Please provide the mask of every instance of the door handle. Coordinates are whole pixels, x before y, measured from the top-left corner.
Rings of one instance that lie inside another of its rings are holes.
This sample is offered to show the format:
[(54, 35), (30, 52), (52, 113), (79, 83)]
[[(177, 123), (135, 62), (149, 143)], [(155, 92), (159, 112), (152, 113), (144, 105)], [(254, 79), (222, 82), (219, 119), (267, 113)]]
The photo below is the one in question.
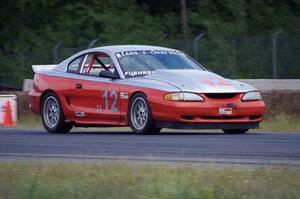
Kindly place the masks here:
[(82, 89), (82, 84), (77, 83), (76, 85), (75, 83), (75, 88), (80, 89)]

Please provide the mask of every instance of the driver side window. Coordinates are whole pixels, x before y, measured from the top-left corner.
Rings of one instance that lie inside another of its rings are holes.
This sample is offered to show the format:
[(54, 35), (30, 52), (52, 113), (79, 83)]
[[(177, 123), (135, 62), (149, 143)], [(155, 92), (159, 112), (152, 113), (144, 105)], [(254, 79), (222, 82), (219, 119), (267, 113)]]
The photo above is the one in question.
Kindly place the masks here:
[(92, 54), (88, 54), (83, 65), (82, 72), (80, 73), (93, 76), (99, 76), (100, 72), (105, 70), (109, 70), (114, 73), (116, 69), (110, 56), (105, 53), (90, 53)]

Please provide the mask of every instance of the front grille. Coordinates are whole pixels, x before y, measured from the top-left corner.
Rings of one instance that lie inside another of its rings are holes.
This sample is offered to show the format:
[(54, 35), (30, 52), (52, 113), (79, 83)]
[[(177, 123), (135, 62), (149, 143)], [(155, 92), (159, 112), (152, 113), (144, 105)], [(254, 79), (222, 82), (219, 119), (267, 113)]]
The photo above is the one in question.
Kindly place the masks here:
[(239, 94), (237, 93), (206, 93), (205, 96), (209, 98), (216, 99), (227, 99), (235, 97), (235, 96)]

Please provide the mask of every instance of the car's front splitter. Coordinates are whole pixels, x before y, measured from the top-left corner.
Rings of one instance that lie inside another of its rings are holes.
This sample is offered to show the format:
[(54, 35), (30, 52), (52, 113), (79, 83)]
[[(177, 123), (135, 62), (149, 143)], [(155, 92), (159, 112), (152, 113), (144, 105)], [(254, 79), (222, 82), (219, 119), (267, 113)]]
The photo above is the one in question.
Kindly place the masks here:
[(259, 122), (228, 122), (208, 123), (202, 123), (176, 122), (172, 122), (156, 121), (156, 127), (163, 128), (182, 129), (249, 129), (258, 128), (259, 126)]

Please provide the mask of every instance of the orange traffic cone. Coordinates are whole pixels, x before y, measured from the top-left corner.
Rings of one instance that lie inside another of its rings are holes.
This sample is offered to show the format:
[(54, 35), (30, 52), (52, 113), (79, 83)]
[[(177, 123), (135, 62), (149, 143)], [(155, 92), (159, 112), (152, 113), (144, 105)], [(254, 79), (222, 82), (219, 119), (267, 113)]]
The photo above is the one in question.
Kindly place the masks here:
[(10, 127), (14, 125), (14, 123), (12, 117), (12, 112), (10, 102), (11, 101), (7, 101), (6, 103), (4, 116), (4, 120), (3, 125), (7, 127)]

